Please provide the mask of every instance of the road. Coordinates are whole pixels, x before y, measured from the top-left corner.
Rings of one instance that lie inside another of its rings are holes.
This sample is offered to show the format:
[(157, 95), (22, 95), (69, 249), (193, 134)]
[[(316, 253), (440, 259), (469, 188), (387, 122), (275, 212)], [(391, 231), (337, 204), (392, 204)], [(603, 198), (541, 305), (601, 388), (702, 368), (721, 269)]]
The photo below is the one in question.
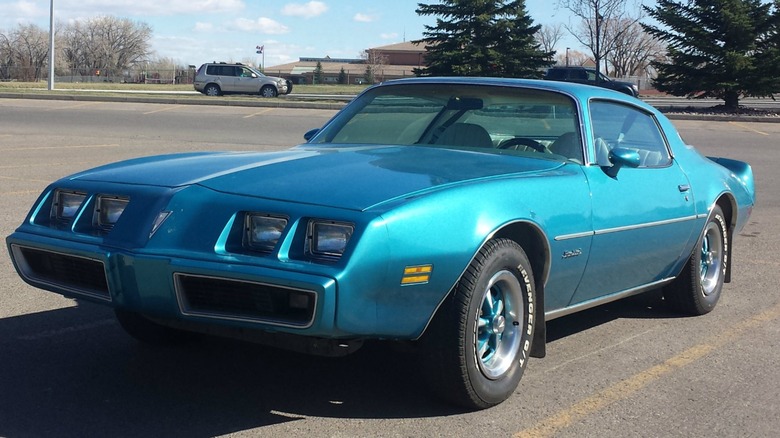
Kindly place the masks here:
[[(463, 412), (428, 398), (409, 347), (377, 342), (343, 359), (314, 358), (218, 339), (179, 348), (161, 349), (139, 345), (121, 331), (109, 309), (72, 300), (26, 286), (14, 273), (7, 254), (0, 255), (0, 437), (181, 436), (318, 436), (337, 437), (368, 436), (570, 437), (593, 436), (775, 436), (780, 427), (780, 295), (780, 265), (772, 255), (780, 253), (780, 153), (777, 140), (780, 124), (764, 123), (678, 121), (682, 136), (707, 154), (743, 159), (753, 163), (760, 200), (747, 228), (735, 240), (733, 278), (714, 313), (692, 319), (667, 312), (652, 293), (550, 322), (548, 358), (532, 360), (515, 395), (503, 404), (482, 412)], [(304, 131), (322, 125), (334, 112), (317, 110), (0, 99), (0, 236), (8, 235), (20, 222), (41, 190), (52, 180), (84, 168), (135, 156), (198, 150), (276, 150), (300, 142)]]

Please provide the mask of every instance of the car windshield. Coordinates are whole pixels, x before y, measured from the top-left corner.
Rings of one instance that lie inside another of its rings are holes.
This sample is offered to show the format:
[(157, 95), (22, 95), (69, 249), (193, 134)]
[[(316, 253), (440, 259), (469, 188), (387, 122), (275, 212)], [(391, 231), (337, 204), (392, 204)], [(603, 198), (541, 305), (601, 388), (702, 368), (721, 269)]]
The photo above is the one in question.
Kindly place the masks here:
[(582, 162), (582, 149), (578, 127), (576, 107), (572, 98), (561, 93), (521, 87), (450, 84), (399, 84), (373, 88), (360, 96), (311, 139), (309, 143), (324, 144), (378, 144), (464, 148), (493, 152), (546, 154), (550, 158), (563, 158)]

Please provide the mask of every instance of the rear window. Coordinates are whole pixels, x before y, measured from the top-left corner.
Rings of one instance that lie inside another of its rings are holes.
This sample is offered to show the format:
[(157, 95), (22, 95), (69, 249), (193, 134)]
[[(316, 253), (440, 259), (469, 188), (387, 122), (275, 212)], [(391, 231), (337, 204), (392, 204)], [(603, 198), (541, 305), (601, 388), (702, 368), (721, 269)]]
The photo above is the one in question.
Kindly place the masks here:
[(566, 70), (558, 69), (549, 69), (547, 72), (547, 78), (550, 79), (565, 79), (566, 77)]
[(216, 65), (209, 65), (207, 68), (207, 74), (211, 75), (220, 76), (236, 76), (236, 66)]

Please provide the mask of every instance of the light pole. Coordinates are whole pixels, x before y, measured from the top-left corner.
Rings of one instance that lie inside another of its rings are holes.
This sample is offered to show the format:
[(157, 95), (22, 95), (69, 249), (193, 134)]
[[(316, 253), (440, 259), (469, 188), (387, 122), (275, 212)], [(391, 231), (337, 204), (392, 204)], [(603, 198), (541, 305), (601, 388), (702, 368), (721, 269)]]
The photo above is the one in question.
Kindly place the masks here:
[(565, 60), (566, 67), (570, 66), (569, 65), (569, 52), (570, 48), (568, 47), (566, 47), (566, 51)]
[(54, 89), (54, 64), (55, 60), (54, 49), (55, 51), (54, 42), (54, 0), (50, 0), (50, 30), (49, 53), (49, 67), (48, 90), (50, 91)]

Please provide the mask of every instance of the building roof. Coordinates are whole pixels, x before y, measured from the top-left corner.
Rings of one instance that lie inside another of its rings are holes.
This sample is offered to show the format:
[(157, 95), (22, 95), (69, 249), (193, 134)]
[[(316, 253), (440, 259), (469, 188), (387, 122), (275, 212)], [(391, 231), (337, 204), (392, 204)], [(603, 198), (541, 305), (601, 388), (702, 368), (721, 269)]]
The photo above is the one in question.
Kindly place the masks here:
[[(271, 75), (301, 75), (313, 72), (319, 61), (324, 75), (330, 75), (339, 74), (342, 69), (349, 75), (363, 75), (366, 70), (365, 59), (355, 59), (333, 58), (326, 56), (321, 58), (313, 57), (301, 57), (297, 62), (265, 67), (264, 72)], [(423, 45), (409, 41), (367, 49), (371, 51), (388, 54), (389, 61), (393, 59), (392, 54), (404, 54), (415, 53), (424, 54), (425, 50)], [(391, 61), (375, 67), (375, 75), (379, 77), (383, 75), (392, 76), (413, 76), (412, 70), (420, 66), (416, 64), (395, 64)]]
[(407, 42), (398, 43), (379, 47), (371, 48), (369, 50), (385, 52), (424, 52), (425, 48), (424, 43), (417, 43), (410, 41), (405, 41)]

